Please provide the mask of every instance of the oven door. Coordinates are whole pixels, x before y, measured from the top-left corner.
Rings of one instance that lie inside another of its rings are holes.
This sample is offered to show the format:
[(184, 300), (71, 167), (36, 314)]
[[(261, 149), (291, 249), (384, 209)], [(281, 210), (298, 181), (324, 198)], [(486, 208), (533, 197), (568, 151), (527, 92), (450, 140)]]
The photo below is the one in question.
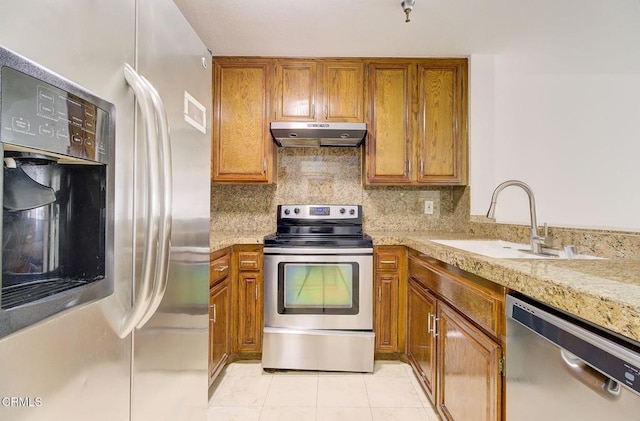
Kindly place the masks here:
[(304, 329), (359, 330), (373, 330), (373, 277), (372, 273), (373, 255), (371, 248), (346, 249), (334, 248), (264, 248), (264, 291), (265, 327)]

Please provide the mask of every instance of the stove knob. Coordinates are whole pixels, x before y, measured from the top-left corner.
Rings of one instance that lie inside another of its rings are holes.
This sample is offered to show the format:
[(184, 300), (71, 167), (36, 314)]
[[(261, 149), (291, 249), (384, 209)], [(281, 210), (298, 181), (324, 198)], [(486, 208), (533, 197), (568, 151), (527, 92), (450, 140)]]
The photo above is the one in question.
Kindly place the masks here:
[(285, 209), (284, 212), (285, 215), (289, 215), (290, 214), (290, 210), (289, 209)]
[(298, 208), (294, 208), (294, 212), (296, 215), (300, 213), (300, 209)]
[(350, 209), (349, 213), (350, 215), (354, 215), (355, 213), (355, 209)]
[(346, 212), (345, 208), (340, 208), (339, 212), (341, 213), (339, 214), (344, 214)]

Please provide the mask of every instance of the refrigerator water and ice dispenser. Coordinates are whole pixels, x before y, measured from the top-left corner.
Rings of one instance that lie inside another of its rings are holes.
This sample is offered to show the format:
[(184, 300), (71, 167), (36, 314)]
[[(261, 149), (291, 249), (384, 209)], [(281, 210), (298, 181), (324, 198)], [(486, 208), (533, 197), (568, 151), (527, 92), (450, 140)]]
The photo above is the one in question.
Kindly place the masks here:
[(113, 150), (115, 131), (115, 107), (75, 84), (5, 49), (0, 48), (0, 147), (3, 157), (1, 209), (2, 215), (2, 265), (0, 303), (0, 338), (69, 308), (87, 303), (113, 293), (113, 283), (109, 262), (112, 258), (113, 222), (111, 208), (113, 201), (113, 169), (109, 161)]

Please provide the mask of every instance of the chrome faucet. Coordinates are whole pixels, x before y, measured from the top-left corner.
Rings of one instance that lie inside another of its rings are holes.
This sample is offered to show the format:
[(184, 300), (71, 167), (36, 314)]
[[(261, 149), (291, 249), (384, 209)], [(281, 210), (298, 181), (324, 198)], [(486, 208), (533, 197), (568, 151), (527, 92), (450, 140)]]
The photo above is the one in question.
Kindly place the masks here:
[[(534, 195), (532, 189), (524, 182), (517, 180), (508, 180), (498, 185), (494, 191), (491, 199), (491, 203), (486, 217), (495, 218), (495, 211), (498, 194), (505, 188), (511, 186), (517, 186), (523, 189), (527, 193), (529, 200), (531, 225), (530, 230), (530, 236), (531, 252), (538, 254), (543, 254), (542, 247), (545, 244), (546, 238), (539, 235), (538, 230), (537, 220)], [(545, 225), (545, 235), (546, 233), (546, 223)]]

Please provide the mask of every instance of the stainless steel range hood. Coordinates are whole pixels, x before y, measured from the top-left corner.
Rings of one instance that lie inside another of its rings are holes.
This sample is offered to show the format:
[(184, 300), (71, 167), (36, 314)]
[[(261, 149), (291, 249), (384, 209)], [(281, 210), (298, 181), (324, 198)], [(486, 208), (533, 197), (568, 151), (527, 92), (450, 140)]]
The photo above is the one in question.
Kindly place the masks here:
[(272, 122), (270, 125), (270, 130), (276, 144), (282, 147), (355, 147), (360, 146), (363, 142), (367, 131), (365, 123), (337, 123), (315, 122)]

